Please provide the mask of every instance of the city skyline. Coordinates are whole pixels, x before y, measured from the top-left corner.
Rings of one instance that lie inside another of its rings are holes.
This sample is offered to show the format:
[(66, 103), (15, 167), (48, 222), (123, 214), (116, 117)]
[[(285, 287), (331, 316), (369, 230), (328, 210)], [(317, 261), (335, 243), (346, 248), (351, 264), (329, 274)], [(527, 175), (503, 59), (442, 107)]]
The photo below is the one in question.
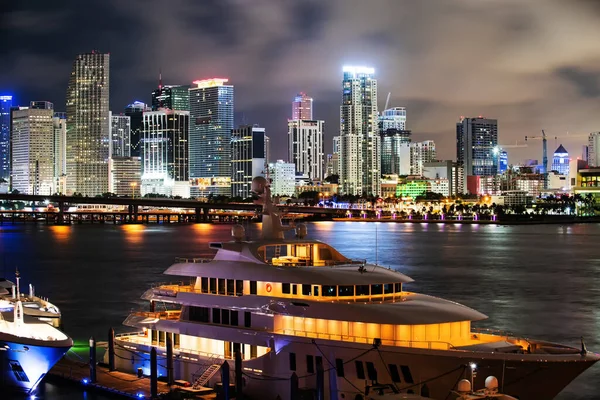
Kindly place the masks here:
[[(16, 104), (27, 105), (31, 99), (50, 100), (60, 112), (64, 103), (64, 88), (73, 56), (94, 49), (111, 53), (111, 111), (118, 112), (137, 99), (150, 105), (150, 94), (156, 87), (158, 72), (162, 69), (164, 83), (189, 85), (193, 80), (216, 76), (229, 77), (236, 86), (236, 125), (258, 123), (269, 132), (282, 132), (272, 137), (275, 158), (284, 158), (285, 131), (280, 129), (289, 115), (289, 102), (297, 92), (304, 91), (315, 99), (315, 118), (324, 120), (333, 127), (338, 115), (340, 70), (345, 63), (371, 65), (376, 69), (379, 85), (378, 109), (383, 110), (386, 94), (391, 91), (390, 107), (405, 106), (410, 114), (409, 127), (417, 140), (436, 140), (440, 159), (453, 158), (453, 127), (461, 115), (482, 115), (499, 120), (500, 144), (512, 143), (545, 128), (549, 135), (597, 132), (600, 120), (593, 111), (600, 92), (596, 84), (598, 75), (595, 60), (599, 51), (587, 40), (574, 42), (565, 35), (556, 37), (549, 22), (549, 17), (556, 16), (579, 37), (594, 37), (595, 24), (580, 20), (591, 19), (598, 11), (584, 1), (577, 1), (570, 6), (553, 3), (530, 2), (526, 4), (489, 1), (482, 5), (465, 0), (451, 7), (438, 1), (432, 7), (400, 1), (380, 2), (374, 7), (358, 2), (350, 7), (341, 2), (289, 4), (263, 3), (254, 7), (218, 3), (201, 8), (188, 5), (181, 26), (160, 27), (152, 21), (174, 11), (161, 9), (158, 2), (149, 2), (143, 9), (112, 2), (82, 4), (68, 2), (59, 7), (14, 5), (7, 20), (7, 45), (1, 50), (7, 62), (0, 66), (0, 92), (15, 95)], [(511, 163), (527, 158), (541, 158), (541, 146), (538, 141), (527, 148), (510, 150)], [(477, 48), (486, 54), (486, 61), (473, 66), (455, 53), (466, 48)], [(242, 34), (236, 23), (246, 19), (252, 27), (271, 26), (268, 33), (254, 28)], [(72, 22), (82, 18), (93, 12), (99, 20), (78, 29)], [(463, 27), (474, 23), (487, 26), (486, 35), (474, 35)], [(225, 16), (218, 29), (210, 28), (223, 9), (235, 8), (236, 12)], [(378, 28), (360, 18), (361, 13), (380, 16)], [(189, 53), (184, 49), (206, 46), (209, 57)], [(331, 153), (331, 138), (337, 133), (332, 129), (325, 134), (325, 153)], [(48, 12), (52, 13), (52, 24), (36, 24)], [(579, 138), (564, 143), (567, 148), (579, 148)], [(69, 37), (68, 45), (54, 46), (65, 37)], [(140, 39), (140, 45), (131, 46), (131, 37)], [(247, 63), (249, 54), (261, 54)], [(209, 21), (192, 26), (195, 20)], [(398, 31), (398, 18), (404, 22)], [(453, 18), (441, 18), (448, 12)]]

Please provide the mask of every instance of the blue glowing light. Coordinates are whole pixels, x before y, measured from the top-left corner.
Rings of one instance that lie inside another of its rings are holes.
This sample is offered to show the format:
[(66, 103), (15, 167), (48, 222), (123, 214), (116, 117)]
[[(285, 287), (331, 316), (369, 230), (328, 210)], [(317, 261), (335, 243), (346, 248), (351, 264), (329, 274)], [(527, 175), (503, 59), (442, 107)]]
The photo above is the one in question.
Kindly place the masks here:
[(142, 399), (145, 397), (143, 393), (137, 393), (136, 396), (137, 398)]
[(82, 378), (82, 382), (85, 386), (86, 385), (89, 383), (89, 379), (88, 378), (84, 378), (83, 380)]

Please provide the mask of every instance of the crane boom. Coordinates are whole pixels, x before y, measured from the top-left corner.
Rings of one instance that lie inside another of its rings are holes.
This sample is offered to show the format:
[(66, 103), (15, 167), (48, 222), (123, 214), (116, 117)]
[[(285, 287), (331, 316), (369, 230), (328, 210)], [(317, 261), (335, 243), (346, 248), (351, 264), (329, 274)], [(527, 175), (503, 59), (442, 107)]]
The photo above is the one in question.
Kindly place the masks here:
[(388, 93), (385, 105), (384, 110), (387, 110), (388, 107), (391, 94), (391, 92), (388, 92)]

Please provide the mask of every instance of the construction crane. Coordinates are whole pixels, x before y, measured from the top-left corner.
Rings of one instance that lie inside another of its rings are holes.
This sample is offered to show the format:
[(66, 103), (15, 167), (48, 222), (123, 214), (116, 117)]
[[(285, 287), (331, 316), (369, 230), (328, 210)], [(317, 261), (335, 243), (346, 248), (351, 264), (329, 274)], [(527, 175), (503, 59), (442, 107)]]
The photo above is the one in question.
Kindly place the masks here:
[[(541, 130), (542, 134), (541, 136), (525, 136), (525, 140), (527, 143), (528, 139), (540, 139), (542, 140), (543, 148), (543, 159), (542, 157), (543, 175), (544, 173), (547, 178), (548, 171), (548, 167), (547, 146), (547, 137), (544, 130), (543, 129)], [(547, 180), (545, 177), (545, 189), (547, 184)]]
[(387, 110), (389, 104), (391, 93), (392, 92), (388, 92), (388, 93), (384, 109), (384, 111)]
[(517, 148), (523, 148), (528, 147), (528, 145), (524, 143), (521, 144), (520, 145), (518, 141), (515, 141), (515, 144), (498, 145), (496, 146), (500, 149)]

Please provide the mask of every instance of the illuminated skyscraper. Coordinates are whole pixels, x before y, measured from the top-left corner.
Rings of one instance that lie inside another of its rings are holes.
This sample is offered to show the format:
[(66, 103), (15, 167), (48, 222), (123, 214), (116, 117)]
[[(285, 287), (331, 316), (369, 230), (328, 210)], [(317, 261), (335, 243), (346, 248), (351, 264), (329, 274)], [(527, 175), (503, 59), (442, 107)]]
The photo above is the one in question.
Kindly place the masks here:
[(389, 129), (406, 130), (406, 107), (393, 107), (395, 108), (385, 109), (379, 117), (380, 130), (384, 132)]
[[(489, 119), (481, 117), (475, 118), (461, 117), (460, 121), (456, 123), (457, 145), (457, 161), (459, 166), (463, 167), (464, 189), (469, 191), (468, 182), (470, 176), (493, 176), (497, 174), (498, 160), (495, 150), (498, 144), (498, 124), (496, 119)], [(474, 188), (470, 191), (474, 193)]]
[(124, 115), (114, 115), (110, 111), (110, 140), (109, 157), (129, 157), (131, 154), (131, 148), (130, 144), (131, 136), (131, 117)]
[(203, 80), (194, 81), (194, 86), (189, 89), (190, 99), (190, 132), (189, 136), (190, 176), (197, 184), (197, 191), (193, 190), (193, 195), (204, 197), (211, 195), (220, 195), (229, 196), (231, 192), (231, 133), (234, 126), (234, 85), (227, 85), (228, 79), (214, 78)]
[(141, 156), (141, 145), (140, 141), (142, 136), (143, 126), (143, 113), (146, 111), (151, 111), (150, 107), (144, 103), (136, 100), (134, 103), (128, 105), (125, 109), (125, 115), (130, 117), (130, 149), (131, 156)]
[(266, 166), (265, 162), (266, 158), (265, 128), (254, 126), (242, 126), (232, 131), (231, 148), (232, 171), (231, 186), (231, 196), (245, 199), (251, 196), (251, 187), (252, 179), (256, 176), (262, 176), (266, 175)]
[(62, 112), (55, 112), (53, 118), (53, 126), (54, 130), (53, 141), (53, 153), (54, 165), (53, 170), (54, 188), (53, 192), (58, 193), (66, 193), (66, 131), (67, 133), (66, 124), (66, 113)]
[(110, 130), (109, 113), (109, 65), (110, 55), (96, 52), (78, 55), (74, 61), (68, 87), (66, 108), (67, 114), (67, 193), (78, 192), (89, 196), (93, 196), (108, 192), (108, 184), (109, 134)]
[(10, 110), (12, 106), (12, 96), (8, 95), (0, 96), (0, 179), (5, 179), (8, 183), (10, 176)]
[(562, 175), (568, 176), (569, 172), (569, 154), (561, 143), (555, 152), (554, 151), (552, 166), (552, 170), (557, 172)]
[(53, 145), (54, 139), (53, 104), (49, 102), (32, 102), (30, 107), (12, 111), (11, 162), (12, 188), (26, 194), (51, 195), (54, 191), (54, 158)]
[(152, 92), (152, 110), (156, 111), (161, 108), (165, 108), (182, 111), (189, 111), (189, 85), (162, 85), (162, 79), (159, 79), (159, 85), (157, 89)]
[[(410, 169), (410, 155), (411, 131), (407, 130), (401, 130), (390, 128), (380, 133), (381, 141), (381, 168), (382, 174), (387, 175), (393, 174), (400, 175), (410, 174), (411, 173), (404, 171)], [(406, 168), (401, 167), (406, 164)]]
[(306, 93), (300, 92), (295, 98), (292, 107), (292, 120), (313, 120), (313, 99), (305, 94)]
[(600, 132), (591, 132), (588, 138), (588, 154), (587, 160), (590, 167), (600, 167)]
[(319, 180), (323, 179), (324, 171), (324, 158), (323, 145), (324, 121), (316, 120), (288, 120), (288, 149), (289, 161), (295, 164), (297, 172), (305, 174), (312, 180)]
[(342, 194), (362, 195), (379, 195), (381, 187), (380, 179), (381, 177), (380, 140), (377, 115), (377, 82), (374, 78), (374, 68), (348, 66), (343, 68), (342, 97), (342, 102), (340, 110), (340, 134), (341, 138), (340, 161), (340, 182)]

